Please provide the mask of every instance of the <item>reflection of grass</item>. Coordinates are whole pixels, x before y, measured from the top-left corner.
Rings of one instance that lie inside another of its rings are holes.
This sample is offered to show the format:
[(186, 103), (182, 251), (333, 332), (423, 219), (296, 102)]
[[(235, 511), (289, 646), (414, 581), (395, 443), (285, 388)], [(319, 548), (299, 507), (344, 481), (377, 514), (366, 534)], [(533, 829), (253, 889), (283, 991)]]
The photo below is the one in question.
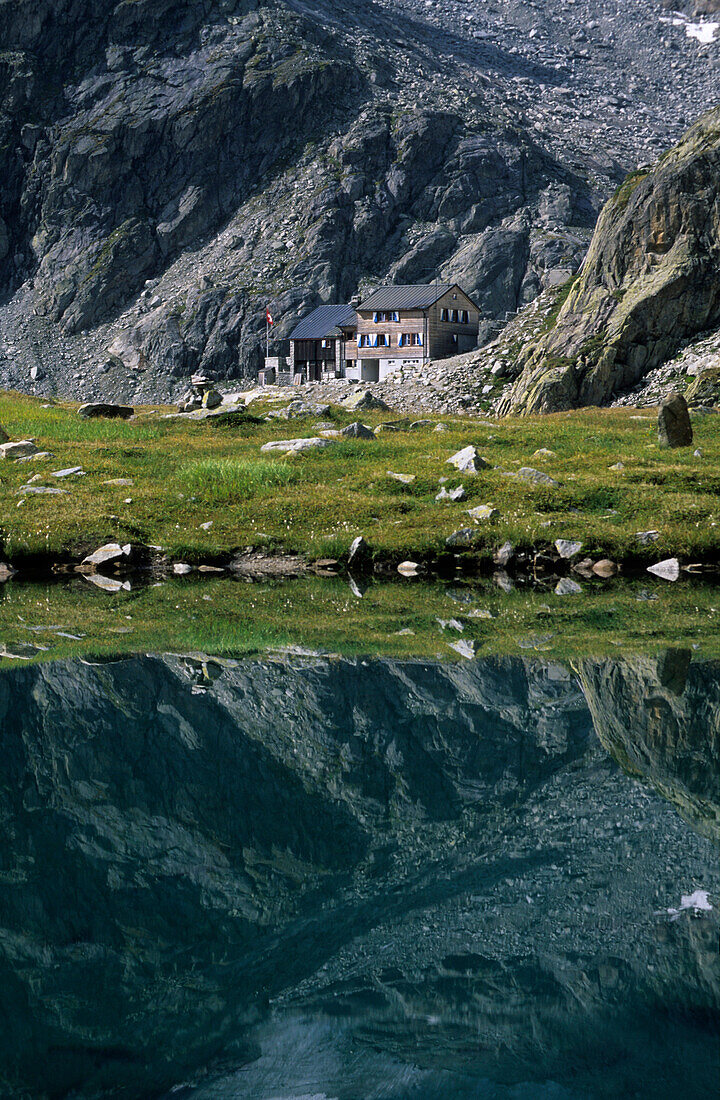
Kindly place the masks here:
[[(490, 502), (502, 513), (498, 522), (478, 529), (478, 547), (486, 555), (507, 539), (521, 549), (549, 543), (558, 537), (580, 539), (588, 553), (655, 560), (674, 554), (694, 557), (717, 555), (720, 529), (720, 416), (696, 417), (696, 441), (704, 457), (694, 458), (693, 449), (665, 450), (658, 448), (654, 414), (627, 409), (595, 409), (500, 421), (439, 417), (449, 430), (439, 433), (429, 427), (382, 434), (376, 441), (344, 440), (323, 451), (287, 456), (259, 451), (268, 440), (315, 434), (314, 421), (241, 422), (224, 426), (162, 418), (163, 410), (143, 410), (132, 422), (82, 421), (71, 407), (42, 408), (40, 400), (0, 393), (0, 423), (13, 439), (34, 436), (39, 447), (56, 455), (50, 463), (0, 463), (0, 549), (15, 559), (32, 552), (84, 551), (111, 539), (149, 542), (195, 562), (245, 546), (285, 549), (323, 557), (345, 554), (353, 537), (361, 533), (378, 553), (399, 558), (443, 551), (448, 534), (469, 522), (467, 507)], [(472, 442), (493, 466), (475, 476), (457, 475), (444, 460)], [(39, 472), (42, 484), (59, 484), (68, 495), (27, 497), (19, 508), (18, 487)], [(523, 466), (537, 467), (562, 483), (560, 489), (528, 484), (503, 475)], [(450, 478), (446, 486), (465, 485), (466, 503), (436, 503), (440, 478)], [(87, 476), (55, 483), (49, 471), (81, 464)], [(661, 532), (657, 543), (642, 548), (635, 533), (650, 528)], [(416, 475), (409, 487), (388, 477), (388, 470)], [(395, 416), (368, 412), (360, 417), (374, 426)], [(338, 408), (333, 417), (339, 427), (358, 417)], [(132, 486), (105, 485), (106, 480), (132, 478)], [(534, 455), (539, 448), (549, 448), (553, 455)], [(624, 470), (608, 469), (621, 460)], [(263, 405), (251, 407), (262, 416)]]
[[(720, 656), (720, 591), (684, 581), (672, 586), (649, 578), (647, 583), (583, 583), (583, 594), (557, 598), (551, 589), (519, 589), (507, 595), (488, 582), (447, 584), (420, 581), (371, 583), (362, 599), (353, 594), (344, 580), (310, 578), (249, 583), (227, 577), (211, 581), (173, 580), (158, 586), (108, 596), (82, 580), (48, 586), (9, 584), (0, 589), (0, 647), (39, 646), (27, 652), (34, 659), (176, 651), (242, 656), (290, 645), (338, 654), (461, 659), (450, 645), (460, 639), (474, 643), (477, 655), (553, 655), (568, 659), (658, 652), (668, 646), (698, 646), (698, 656)], [(457, 620), (463, 632), (438, 622)]]

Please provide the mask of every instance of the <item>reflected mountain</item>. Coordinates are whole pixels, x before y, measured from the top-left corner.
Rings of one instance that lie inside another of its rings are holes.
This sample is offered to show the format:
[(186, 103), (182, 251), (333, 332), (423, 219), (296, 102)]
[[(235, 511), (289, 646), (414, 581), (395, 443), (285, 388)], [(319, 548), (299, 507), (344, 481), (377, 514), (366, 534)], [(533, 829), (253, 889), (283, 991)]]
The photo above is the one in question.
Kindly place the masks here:
[[(717, 776), (719, 665), (645, 662), (584, 662), (578, 674), (554, 662), (491, 659), (460, 664), (291, 658), (242, 663), (167, 655), (111, 663), (59, 662), (0, 674), (2, 756), (0, 878), (0, 1094), (23, 1097), (153, 1097), (182, 1083), (193, 1096), (269, 1097), (324, 1094), (350, 1100), (375, 1096), (668, 1096), (681, 1089), (692, 1063), (695, 1089), (711, 1088), (717, 1069), (715, 1031), (720, 990), (714, 944), (720, 876), (711, 842), (712, 768)], [(716, 909), (671, 919), (667, 910), (698, 887), (708, 891)]]

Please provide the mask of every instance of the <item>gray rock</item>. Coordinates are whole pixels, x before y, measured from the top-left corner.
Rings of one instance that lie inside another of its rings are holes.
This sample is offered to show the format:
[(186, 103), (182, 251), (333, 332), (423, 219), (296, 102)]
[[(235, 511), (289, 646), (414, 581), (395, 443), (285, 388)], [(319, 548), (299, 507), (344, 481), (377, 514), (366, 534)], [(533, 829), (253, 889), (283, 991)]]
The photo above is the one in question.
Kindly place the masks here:
[(458, 502), (463, 501), (466, 497), (466, 493), (462, 485), (448, 491), (444, 486), (443, 486), (435, 498), (436, 501), (445, 501)]
[(352, 541), (348, 554), (348, 565), (355, 569), (367, 567), (371, 560), (371, 553), (369, 545), (362, 536), (358, 536)]
[(636, 533), (636, 537), (641, 544), (645, 546), (654, 543), (659, 539), (660, 535), (659, 531), (656, 530), (640, 531)]
[(85, 472), (81, 466), (77, 466), (58, 471), (52, 472), (51, 476), (58, 478), (63, 478), (73, 476), (85, 476)]
[[(305, 402), (301, 400), (293, 401), (285, 408), (271, 412), (269, 416), (285, 419), (293, 419), (314, 416), (322, 417), (327, 415), (330, 411), (330, 406), (326, 404)], [(324, 429), (332, 429), (334, 425), (331, 423), (323, 424)]]
[(561, 558), (565, 559), (569, 559), (579, 553), (583, 546), (582, 542), (571, 541), (563, 539), (559, 539), (555, 541), (555, 546)]
[(369, 426), (365, 425), (358, 421), (346, 426), (340, 431), (340, 435), (345, 438), (349, 438), (367, 440), (375, 440), (376, 438), (374, 431)]
[(686, 400), (682, 394), (676, 394), (663, 402), (660, 408), (658, 416), (658, 439), (661, 446), (676, 448), (690, 446), (693, 441), (693, 432)]
[(668, 581), (676, 581), (680, 575), (680, 564), (677, 558), (671, 558), (647, 567), (647, 571), (652, 574)]
[(556, 595), (563, 596), (572, 595), (582, 593), (582, 587), (576, 582), (570, 578), (564, 577), (559, 580), (554, 590)]
[(451, 534), (445, 541), (447, 546), (451, 547), (462, 548), (474, 546), (480, 537), (477, 528), (466, 528), (459, 529)]
[(80, 416), (84, 418), (93, 418), (130, 419), (134, 414), (134, 408), (110, 403), (93, 403), (82, 404), (77, 411)]
[(413, 483), (416, 479), (416, 475), (397, 473), (389, 470), (387, 471), (387, 476), (403, 484), (408, 485)]
[(92, 553), (84, 558), (82, 564), (90, 566), (97, 566), (116, 561), (129, 557), (131, 550), (131, 544), (122, 545), (115, 543), (110, 543), (102, 546)]
[(219, 408), (222, 404), (223, 399), (221, 394), (218, 390), (211, 388), (205, 391), (202, 398), (202, 407), (206, 409), (213, 410)]
[(560, 483), (545, 473), (536, 469), (527, 467), (522, 467), (514, 476), (518, 479), (525, 482), (535, 484), (551, 487), (559, 487)]
[(265, 444), (261, 447), (261, 452), (265, 453), (274, 451), (285, 452), (297, 452), (316, 449), (323, 449), (333, 444), (334, 440), (318, 437), (310, 437), (287, 440), (272, 441)]
[(18, 489), (18, 493), (24, 495), (67, 495), (67, 490), (63, 490), (55, 487), (47, 487), (27, 484)]
[(468, 510), (467, 514), (477, 522), (483, 521), (488, 522), (493, 522), (500, 518), (500, 510), (489, 504), (485, 504), (474, 507)]
[(365, 390), (348, 398), (343, 403), (346, 408), (354, 411), (359, 410), (377, 410), (388, 411), (390, 407), (381, 399), (375, 396), (369, 390)]
[(513, 544), (507, 540), (495, 553), (494, 556), (494, 560), (499, 566), (506, 567), (512, 559), (515, 552)]
[(490, 465), (485, 459), (481, 457), (475, 446), (469, 445), (446, 460), (448, 464), (455, 466), (460, 472), (475, 473), (490, 467)]
[(16, 460), (31, 457), (39, 453), (36, 445), (30, 440), (19, 441), (0, 444), (0, 459)]

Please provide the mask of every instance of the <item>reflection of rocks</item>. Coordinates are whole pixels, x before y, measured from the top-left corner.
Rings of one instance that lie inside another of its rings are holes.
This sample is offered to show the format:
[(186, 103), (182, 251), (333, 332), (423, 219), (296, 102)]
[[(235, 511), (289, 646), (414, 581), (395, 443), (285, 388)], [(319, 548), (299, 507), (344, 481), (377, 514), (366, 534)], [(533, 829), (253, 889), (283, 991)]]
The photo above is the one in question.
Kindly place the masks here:
[[(252, 663), (168, 657), (106, 663), (33, 666), (0, 675), (0, 727), (3, 731), (3, 889), (0, 893), (0, 1012), (9, 1023), (0, 1040), (0, 1092), (56, 1093), (145, 1095), (171, 1086), (221, 1052), (239, 1064), (251, 1057), (252, 1023), (270, 997), (305, 1006), (347, 1008), (364, 1014), (357, 1035), (420, 1064), (479, 1072), (515, 1082), (561, 1072), (567, 1053), (581, 1048), (590, 1076), (609, 1046), (615, 1013), (633, 1018), (638, 1048), (654, 1051), (651, 1004), (672, 1002), (709, 1013), (715, 997), (706, 937), (716, 921), (653, 918), (695, 882), (717, 891), (707, 842), (689, 832), (671, 808), (617, 771), (592, 742), (590, 717), (575, 679), (563, 666), (509, 660), (443, 665), (426, 662), (354, 662), (294, 657)], [(691, 666), (687, 686), (698, 706), (716, 695), (714, 672)], [(677, 1069), (692, 1055), (704, 1074), (704, 1057), (689, 1026)], [(671, 660), (664, 678), (677, 690), (682, 676)]]
[(582, 683), (598, 735), (603, 744), (626, 770), (650, 780), (658, 791), (674, 803), (686, 819), (705, 836), (720, 842), (720, 666), (690, 663), (690, 651), (670, 649), (661, 654), (657, 661), (638, 659), (625, 662), (583, 662), (581, 668)]

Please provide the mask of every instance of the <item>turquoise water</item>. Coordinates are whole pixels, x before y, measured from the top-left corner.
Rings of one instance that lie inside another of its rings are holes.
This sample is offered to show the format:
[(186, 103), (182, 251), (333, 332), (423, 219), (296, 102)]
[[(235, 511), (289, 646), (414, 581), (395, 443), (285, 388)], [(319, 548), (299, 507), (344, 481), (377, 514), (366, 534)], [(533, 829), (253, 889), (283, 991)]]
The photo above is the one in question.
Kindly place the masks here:
[(0, 805), (0, 1094), (4, 1097), (178, 1097), (268, 1100), (655, 1097), (714, 1094), (718, 1081), (718, 974), (720, 666), (671, 649), (651, 658), (560, 663), (535, 659), (489, 659), (461, 662), (289, 658), (228, 663), (175, 655), (106, 662), (57, 662), (0, 672), (1, 793)]

